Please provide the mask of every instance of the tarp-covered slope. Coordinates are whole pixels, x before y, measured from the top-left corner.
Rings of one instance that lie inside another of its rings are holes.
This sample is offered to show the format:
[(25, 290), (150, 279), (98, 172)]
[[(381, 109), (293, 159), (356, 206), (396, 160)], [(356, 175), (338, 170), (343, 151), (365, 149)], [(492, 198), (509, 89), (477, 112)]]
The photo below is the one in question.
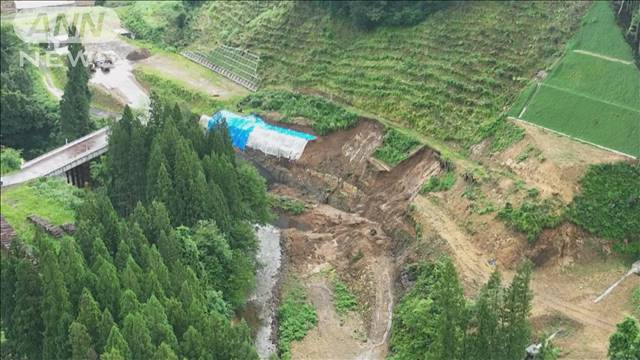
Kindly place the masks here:
[(315, 140), (315, 136), (301, 132), (268, 124), (259, 117), (254, 115), (241, 115), (225, 110), (221, 110), (213, 115), (207, 122), (207, 126), (208, 130), (212, 130), (215, 126), (223, 122), (226, 122), (229, 134), (232, 140), (233, 146), (243, 151), (247, 147), (264, 152), (265, 154), (295, 160), (300, 158), (308, 141)]

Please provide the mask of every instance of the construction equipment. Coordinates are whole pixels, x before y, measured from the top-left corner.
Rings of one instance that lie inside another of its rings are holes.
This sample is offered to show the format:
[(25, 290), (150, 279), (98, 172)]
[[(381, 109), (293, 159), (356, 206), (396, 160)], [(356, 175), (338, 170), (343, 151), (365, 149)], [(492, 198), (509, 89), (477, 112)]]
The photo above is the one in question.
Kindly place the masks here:
[(555, 336), (563, 331), (562, 329), (559, 329), (541, 342), (536, 344), (533, 344), (529, 346), (525, 349), (526, 354), (525, 356), (525, 360), (535, 360), (540, 353), (544, 343), (545, 346), (547, 346), (549, 342), (555, 338)]

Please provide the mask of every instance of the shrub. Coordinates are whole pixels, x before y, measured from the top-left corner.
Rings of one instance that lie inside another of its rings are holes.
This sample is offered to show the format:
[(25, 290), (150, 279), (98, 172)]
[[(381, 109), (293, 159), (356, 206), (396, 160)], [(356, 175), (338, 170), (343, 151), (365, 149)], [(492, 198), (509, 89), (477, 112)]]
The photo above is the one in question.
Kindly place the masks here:
[(454, 172), (448, 171), (443, 174), (431, 176), (428, 181), (424, 184), (420, 190), (420, 194), (425, 194), (431, 192), (435, 192), (446, 191), (450, 189), (455, 183), (457, 178)]
[(334, 303), (336, 310), (338, 314), (342, 315), (350, 311), (355, 310), (358, 304), (356, 299), (354, 295), (350, 292), (345, 283), (336, 277), (333, 281), (333, 285)]
[(540, 202), (530, 201), (526, 201), (518, 208), (514, 208), (511, 203), (507, 202), (504, 208), (498, 212), (498, 218), (503, 220), (516, 230), (526, 234), (527, 238), (530, 243), (534, 243), (544, 228), (552, 228), (556, 226), (562, 221), (563, 217), (558, 204), (550, 199), (546, 199)]
[(290, 213), (294, 215), (300, 215), (305, 212), (307, 207), (305, 203), (296, 199), (282, 196), (272, 195), (269, 198), (269, 202), (271, 207), (280, 209), (285, 212)]
[(279, 328), (278, 331), (279, 336), (278, 343), (279, 353), (282, 360), (290, 359), (290, 342), (303, 339), (306, 334), (311, 328), (317, 324), (317, 315), (313, 306), (307, 302), (305, 290), (302, 286), (295, 284), (284, 294), (283, 299), (278, 311)]
[(0, 150), (0, 173), (4, 174), (20, 169), (22, 162), (21, 151), (11, 148), (5, 147)]
[(417, 140), (393, 128), (388, 128), (385, 134), (382, 145), (374, 152), (373, 156), (378, 159), (383, 161), (389, 165), (394, 166), (405, 160), (411, 151), (420, 144)]
[(640, 164), (633, 165), (623, 162), (618, 163), (594, 165), (590, 167), (580, 181), (581, 187), (581, 193), (575, 197), (570, 207), (569, 216), (572, 221), (581, 226), (591, 233), (604, 238), (615, 240), (613, 249), (634, 259), (640, 256)]

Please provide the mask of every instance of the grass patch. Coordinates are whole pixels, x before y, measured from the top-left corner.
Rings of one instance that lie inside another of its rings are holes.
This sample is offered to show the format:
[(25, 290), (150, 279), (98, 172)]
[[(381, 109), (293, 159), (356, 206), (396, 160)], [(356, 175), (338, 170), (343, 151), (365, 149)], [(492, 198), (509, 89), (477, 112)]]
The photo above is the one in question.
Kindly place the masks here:
[(521, 115), (520, 114), (524, 108), (535, 94), (538, 86), (537, 82), (533, 81), (529, 83), (519, 95), (511, 106), (510, 110), (509, 110), (506, 115), (517, 118)]
[[(188, 59), (181, 55), (161, 49), (152, 49), (152, 53), (155, 58), (150, 60), (150, 63), (142, 62), (137, 64), (135, 68), (140, 68), (144, 71), (176, 82), (187, 89), (199, 90), (180, 77), (181, 74), (188, 73), (191, 77), (211, 84), (225, 91), (220, 96), (226, 98), (240, 98), (246, 95), (248, 91), (214, 72)], [(156, 63), (160, 63), (162, 67), (169, 67), (181, 70), (174, 73), (158, 70)], [(137, 40), (125, 39), (139, 47), (144, 45), (137, 43)]]
[(223, 102), (216, 100), (206, 93), (190, 89), (175, 81), (170, 80), (158, 75), (153, 72), (138, 68), (133, 70), (134, 74), (146, 89), (151, 89), (159, 94), (160, 98), (171, 99), (176, 102), (182, 107), (188, 109), (192, 112), (198, 114), (211, 114), (223, 107)]
[(275, 208), (294, 215), (300, 215), (304, 213), (307, 209), (307, 205), (303, 202), (293, 198), (283, 196), (275, 195), (269, 195), (269, 201), (272, 208)]
[(275, 111), (284, 115), (283, 121), (286, 121), (293, 117), (303, 117), (311, 120), (314, 131), (321, 135), (324, 135), (337, 130), (346, 129), (352, 126), (357, 122), (358, 118), (356, 114), (346, 110), (332, 102), (317, 96), (295, 93), (283, 90), (264, 90), (249, 95), (242, 100), (239, 104), (245, 112), (249, 110), (266, 111)]
[(124, 106), (117, 99), (113, 97), (106, 91), (99, 87), (90, 84), (89, 87), (91, 94), (91, 103), (92, 107), (109, 112), (116, 113), (122, 113)]
[(292, 341), (297, 341), (302, 340), (309, 330), (317, 324), (317, 315), (315, 309), (308, 301), (305, 289), (300, 284), (294, 283), (289, 285), (283, 296), (282, 301), (278, 310), (278, 319), (279, 323), (278, 334), (278, 347), (280, 359), (285, 360), (290, 359), (290, 345)]
[(493, 134), (490, 150), (493, 153), (502, 151), (519, 141), (524, 137), (524, 130), (512, 122), (506, 119), (506, 117), (501, 117), (488, 132)]
[(2, 206), (2, 214), (8, 222), (22, 239), (32, 239), (35, 233), (35, 227), (26, 220), (27, 216), (34, 214), (43, 217), (53, 224), (59, 225), (75, 221), (75, 210), (81, 202), (82, 191), (68, 184), (62, 178), (44, 178), (29, 183), (8, 188), (2, 190), (1, 202)]
[(636, 316), (640, 316), (640, 287), (637, 287), (634, 291), (632, 295), (632, 302), (634, 306), (634, 312)]
[(405, 160), (411, 152), (413, 150), (420, 145), (420, 142), (413, 138), (393, 128), (387, 128), (383, 140), (382, 145), (374, 152), (373, 156), (391, 166), (394, 166)]
[(582, 54), (570, 52), (566, 54), (564, 58), (548, 76), (544, 83), (561, 88), (566, 88), (579, 94), (583, 94), (612, 104), (630, 108), (640, 111), (640, 71), (634, 66), (606, 60)]
[(17, 170), (21, 168), (22, 162), (22, 157), (21, 150), (17, 150), (12, 148), (4, 147), (0, 150), (0, 174), (3, 175)]
[(552, 228), (560, 224), (564, 217), (562, 208), (558, 202), (551, 199), (545, 199), (541, 201), (534, 199), (525, 200), (519, 207), (514, 207), (511, 203), (507, 202), (504, 207), (498, 213), (497, 217), (505, 222), (514, 229), (526, 235), (529, 242), (534, 244), (542, 231), (546, 228)]
[(570, 207), (569, 213), (570, 219), (590, 232), (604, 238), (616, 240), (614, 249), (635, 259), (640, 255), (640, 164), (633, 165), (623, 162), (618, 163), (594, 165), (589, 168), (581, 180), (581, 193), (575, 197)]
[(452, 188), (455, 183), (457, 178), (456, 174), (452, 171), (448, 171), (441, 174), (431, 176), (423, 185), (420, 190), (420, 194), (425, 194), (433, 192), (437, 192), (446, 191)]
[[(52, 85), (59, 89), (63, 90), (67, 82), (67, 72), (68, 70), (66, 66), (54, 66), (46, 68), (49, 71), (51, 75)], [(59, 63), (64, 64), (66, 57), (60, 57)]]

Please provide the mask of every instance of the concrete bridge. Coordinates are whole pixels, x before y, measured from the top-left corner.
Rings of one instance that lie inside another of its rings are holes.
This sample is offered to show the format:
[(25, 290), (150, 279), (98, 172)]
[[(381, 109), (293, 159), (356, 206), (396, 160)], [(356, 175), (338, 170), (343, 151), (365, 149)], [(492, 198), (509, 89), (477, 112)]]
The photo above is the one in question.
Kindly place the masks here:
[(88, 162), (108, 151), (108, 127), (105, 127), (75, 140), (29, 161), (24, 163), (19, 171), (1, 177), (2, 187), (6, 187), (23, 183), (41, 177), (66, 175), (67, 181), (77, 186), (83, 186), (85, 182), (89, 180), (89, 171)]

